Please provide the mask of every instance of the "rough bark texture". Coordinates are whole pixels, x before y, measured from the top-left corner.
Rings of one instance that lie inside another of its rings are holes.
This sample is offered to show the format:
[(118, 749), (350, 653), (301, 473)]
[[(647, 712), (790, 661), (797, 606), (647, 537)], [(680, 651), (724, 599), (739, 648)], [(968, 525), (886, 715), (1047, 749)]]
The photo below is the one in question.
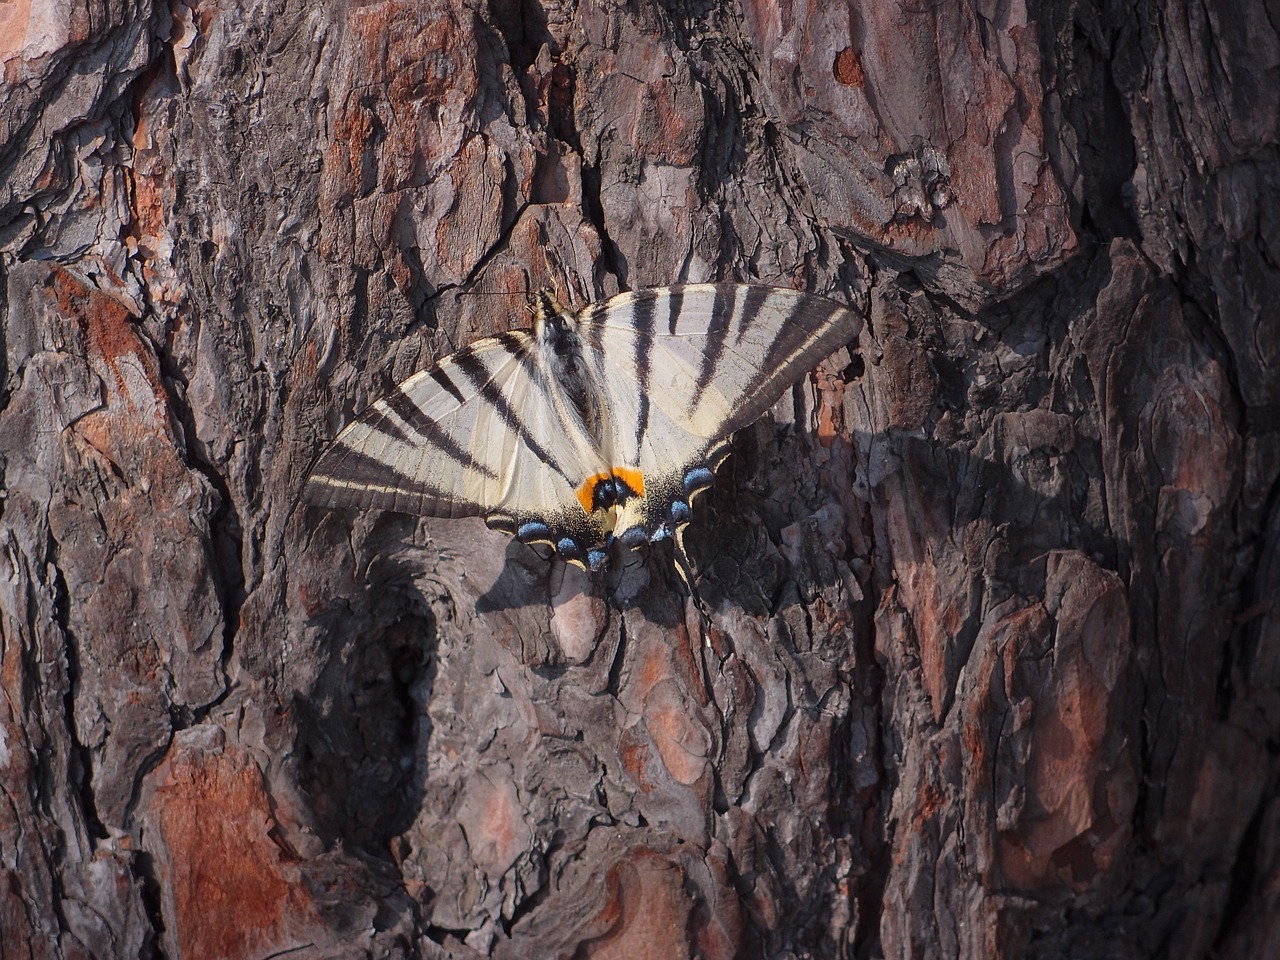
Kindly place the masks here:
[[(18, 0), (0, 6), (0, 319), (0, 958), (523, 957), (1255, 957), (1280, 955), (1280, 226), (1280, 12), (1273, 1), (997, 4), (440, 0), (201, 2)], [(677, 280), (757, 279), (841, 296), (869, 318), (862, 341), (742, 436), (688, 536), (711, 615), (705, 629), (659, 550), (593, 580), (469, 522), (326, 513), (296, 502), (307, 464), (325, 439), (387, 385), (472, 337), (521, 324), (524, 291), (546, 285), (577, 301)]]

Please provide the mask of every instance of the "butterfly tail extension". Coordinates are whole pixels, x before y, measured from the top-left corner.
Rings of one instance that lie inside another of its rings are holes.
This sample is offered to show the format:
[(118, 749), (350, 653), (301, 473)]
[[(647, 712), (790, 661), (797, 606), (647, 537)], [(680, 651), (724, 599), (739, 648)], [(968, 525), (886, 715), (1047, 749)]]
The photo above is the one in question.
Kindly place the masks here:
[(704, 621), (708, 620), (708, 613), (696, 586), (697, 575), (689, 558), (684, 543), (684, 527), (678, 527), (673, 531), (672, 540), (674, 565), (677, 572)]

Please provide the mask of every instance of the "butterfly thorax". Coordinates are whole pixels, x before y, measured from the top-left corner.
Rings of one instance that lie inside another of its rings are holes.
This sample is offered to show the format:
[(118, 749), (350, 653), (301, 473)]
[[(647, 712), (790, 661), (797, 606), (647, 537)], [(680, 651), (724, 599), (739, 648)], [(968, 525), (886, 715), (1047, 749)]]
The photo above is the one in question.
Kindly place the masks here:
[(604, 441), (601, 399), (592, 384), (586, 368), (577, 319), (548, 290), (540, 290), (534, 297), (534, 333), (544, 362), (552, 378), (559, 386), (577, 414), (588, 434), (598, 445)]

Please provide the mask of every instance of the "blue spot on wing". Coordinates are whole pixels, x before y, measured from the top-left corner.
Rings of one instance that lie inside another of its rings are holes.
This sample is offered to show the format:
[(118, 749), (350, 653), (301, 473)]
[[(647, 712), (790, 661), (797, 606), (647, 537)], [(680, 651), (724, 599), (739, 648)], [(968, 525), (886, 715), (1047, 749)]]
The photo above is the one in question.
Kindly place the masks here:
[(699, 466), (686, 473), (683, 479), (683, 485), (687, 495), (706, 489), (713, 483), (714, 475), (710, 469)]
[(627, 549), (636, 549), (641, 545), (646, 542), (647, 538), (645, 530), (640, 526), (633, 526), (617, 537), (618, 541)]
[(557, 542), (556, 547), (557, 552), (562, 558), (582, 561), (584, 554), (582, 547), (571, 537), (564, 537)]
[(551, 531), (548, 525), (541, 522), (532, 521), (521, 524), (516, 533), (517, 539), (524, 543), (539, 542), (549, 542), (551, 538)]

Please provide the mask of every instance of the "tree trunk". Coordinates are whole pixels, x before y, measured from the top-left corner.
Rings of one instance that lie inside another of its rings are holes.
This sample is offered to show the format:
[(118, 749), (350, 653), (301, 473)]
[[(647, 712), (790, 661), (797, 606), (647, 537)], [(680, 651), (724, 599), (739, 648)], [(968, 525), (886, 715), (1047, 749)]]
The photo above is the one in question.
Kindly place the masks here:
[[(228, 4), (34, 0), (2, 8), (0, 457), (0, 958), (529, 957), (1256, 957), (1280, 954), (1280, 334), (1280, 43), (1276, 3), (979, 5), (397, 0)], [(298, 503), (308, 464), (329, 437), (390, 385), (475, 337), (526, 324), (524, 295), (543, 285), (578, 303), (630, 289), (714, 278), (809, 288), (852, 304), (869, 326), (761, 422), (741, 433), (687, 536), (708, 620), (685, 597), (661, 547), (586, 575), (472, 522), (325, 511)]]

